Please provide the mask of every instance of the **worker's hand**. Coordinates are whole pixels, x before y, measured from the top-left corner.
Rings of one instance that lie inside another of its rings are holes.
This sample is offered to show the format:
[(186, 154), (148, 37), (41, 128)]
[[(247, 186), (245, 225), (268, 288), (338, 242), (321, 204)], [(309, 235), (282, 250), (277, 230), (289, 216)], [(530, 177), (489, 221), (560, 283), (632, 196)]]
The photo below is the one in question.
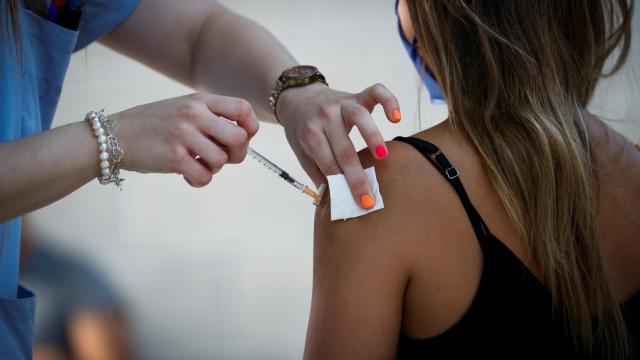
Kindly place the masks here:
[(278, 117), (285, 128), (287, 138), (302, 166), (317, 186), (326, 182), (326, 176), (340, 173), (344, 173), (354, 198), (364, 208), (373, 207), (375, 198), (354, 146), (348, 135), (353, 127), (357, 127), (374, 157), (380, 159), (385, 158), (388, 154), (384, 139), (370, 114), (377, 104), (381, 104), (388, 119), (394, 123), (400, 121), (401, 116), (397, 99), (387, 88), (379, 84), (374, 85), (357, 94), (346, 93), (333, 90), (322, 84), (318, 83), (304, 87), (288, 89), (281, 95), (277, 105)]
[(187, 182), (194, 187), (201, 187), (207, 185), (215, 174), (227, 163), (240, 163), (246, 155), (249, 140), (258, 131), (258, 121), (253, 109), (247, 101), (241, 99), (198, 93), (140, 106), (112, 115), (118, 121), (117, 137), (124, 152), (123, 169), (141, 172), (174, 173), (182, 174)]

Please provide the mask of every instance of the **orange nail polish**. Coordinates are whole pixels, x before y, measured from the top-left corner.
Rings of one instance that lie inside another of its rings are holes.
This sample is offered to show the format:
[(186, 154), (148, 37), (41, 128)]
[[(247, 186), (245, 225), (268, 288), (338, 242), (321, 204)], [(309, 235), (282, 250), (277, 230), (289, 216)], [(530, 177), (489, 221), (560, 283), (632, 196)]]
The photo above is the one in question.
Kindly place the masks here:
[(388, 155), (388, 151), (384, 145), (379, 145), (375, 147), (375, 152), (378, 157), (382, 159), (382, 158), (386, 158)]
[(401, 114), (399, 110), (394, 110), (392, 113), (392, 121), (395, 122), (399, 122), (401, 119)]
[(360, 201), (361, 205), (364, 209), (368, 210), (374, 207), (375, 203), (375, 201), (370, 195), (366, 194), (360, 197)]

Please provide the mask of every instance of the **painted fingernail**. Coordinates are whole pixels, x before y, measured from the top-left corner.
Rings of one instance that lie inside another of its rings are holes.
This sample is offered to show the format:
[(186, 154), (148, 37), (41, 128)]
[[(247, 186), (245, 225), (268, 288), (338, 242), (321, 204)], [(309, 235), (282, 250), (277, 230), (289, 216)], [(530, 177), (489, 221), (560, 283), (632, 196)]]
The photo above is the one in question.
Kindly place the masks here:
[(368, 210), (374, 207), (375, 203), (375, 201), (370, 195), (366, 194), (360, 197), (360, 201), (362, 208)]
[(388, 152), (387, 148), (383, 145), (379, 145), (375, 147), (375, 152), (378, 157), (382, 159), (387, 157), (388, 156)]
[(392, 113), (392, 121), (395, 122), (399, 122), (401, 119), (401, 114), (399, 110), (394, 110)]

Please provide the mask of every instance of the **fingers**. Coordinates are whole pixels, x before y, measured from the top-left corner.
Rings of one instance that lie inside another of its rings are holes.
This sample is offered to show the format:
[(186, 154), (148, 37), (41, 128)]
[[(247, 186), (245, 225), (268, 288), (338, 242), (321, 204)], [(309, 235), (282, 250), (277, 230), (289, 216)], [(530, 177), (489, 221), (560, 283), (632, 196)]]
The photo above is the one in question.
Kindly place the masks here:
[(396, 97), (384, 86), (380, 84), (376, 84), (361, 92), (356, 97), (356, 101), (363, 106), (370, 112), (372, 111), (377, 104), (381, 104), (387, 117), (391, 122), (396, 123), (401, 120), (401, 116), (399, 103)]
[(334, 153), (339, 165), (342, 170), (356, 202), (364, 209), (369, 209), (374, 207), (375, 203), (374, 197), (368, 180), (354, 146), (343, 127), (335, 126), (330, 126), (326, 131)]
[(241, 99), (214, 95), (203, 93), (197, 93), (188, 96), (190, 103), (179, 113), (192, 123), (215, 144), (222, 148), (228, 154), (228, 163), (239, 163), (243, 161), (246, 155), (249, 139), (258, 131), (258, 120), (249, 103)]
[(312, 180), (317, 190), (321, 185), (326, 183), (326, 179), (323, 175), (322, 171), (318, 167), (311, 159), (305, 156), (305, 159), (298, 158), (300, 163), (304, 170)]
[[(200, 130), (213, 140), (207, 140), (213, 145), (219, 144), (223, 146), (228, 157), (227, 161), (230, 163), (239, 163), (243, 161), (246, 156), (249, 140), (247, 132), (241, 127), (223, 118), (213, 115), (200, 123)], [(203, 158), (203, 154), (197, 153)]]
[(206, 94), (197, 94), (196, 96), (202, 100), (208, 107), (210, 111), (214, 114), (235, 122), (245, 131), (249, 139), (253, 137), (257, 132), (259, 128), (259, 123), (255, 113), (249, 102), (245, 100), (237, 98), (214, 95)]
[(203, 187), (210, 183), (213, 175), (211, 171), (200, 162), (199, 161), (188, 156), (187, 155), (183, 161), (182, 161), (178, 171), (182, 174), (189, 185), (196, 187)]
[(194, 130), (192, 135), (188, 139), (187, 146), (190, 152), (198, 156), (197, 160), (208, 169), (211, 174), (217, 173), (229, 160), (229, 155), (222, 149), (202, 134)]
[(324, 177), (341, 173), (341, 168), (336, 160), (331, 146), (325, 135), (320, 128), (313, 128), (313, 125), (309, 125), (301, 136), (305, 140), (300, 144), (303, 146), (303, 150), (311, 157), (324, 176)]
[(387, 157), (389, 152), (385, 144), (384, 139), (377, 127), (370, 113), (363, 107), (357, 104), (349, 103), (341, 105), (341, 111), (343, 122), (349, 125), (355, 126), (361, 134), (373, 156), (379, 159), (383, 159)]

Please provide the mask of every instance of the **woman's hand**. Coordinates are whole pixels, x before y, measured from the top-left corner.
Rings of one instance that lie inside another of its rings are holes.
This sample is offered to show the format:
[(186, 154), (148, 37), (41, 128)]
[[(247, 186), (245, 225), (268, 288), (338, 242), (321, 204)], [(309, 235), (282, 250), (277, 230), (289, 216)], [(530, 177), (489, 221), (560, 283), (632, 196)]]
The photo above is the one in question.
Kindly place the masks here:
[[(200, 93), (166, 100), (136, 107), (110, 116), (118, 122), (116, 134), (119, 144), (124, 151), (122, 168), (140, 172), (179, 173), (193, 186), (200, 187), (209, 183), (214, 173), (227, 163), (238, 163), (245, 157), (249, 140), (258, 131), (258, 121), (252, 108), (246, 100)], [(97, 143), (91, 127), (84, 120), (73, 123), (18, 140), (0, 144), (0, 223), (43, 207), (65, 196), (100, 175)]]
[(371, 152), (379, 160), (389, 155), (383, 138), (370, 114), (377, 104), (381, 104), (388, 119), (396, 124), (401, 118), (398, 101), (392, 93), (382, 85), (376, 84), (357, 94), (351, 94), (333, 90), (322, 84), (314, 84), (305, 87), (288, 89), (281, 95), (277, 105), (278, 117), (285, 129), (287, 138), (298, 159), (305, 170), (317, 186), (326, 182), (326, 176), (340, 173), (344, 173), (353, 195), (357, 202), (364, 208), (373, 208), (374, 200), (372, 190), (354, 147), (348, 135), (353, 127), (357, 127)]
[(140, 106), (112, 115), (118, 122), (117, 136), (124, 152), (123, 169), (141, 172), (170, 173), (182, 174), (190, 186), (199, 187), (207, 185), (215, 174), (227, 163), (240, 163), (246, 155), (249, 140), (255, 135), (258, 129), (258, 120), (250, 104), (242, 99), (199, 93), (166, 100)]

